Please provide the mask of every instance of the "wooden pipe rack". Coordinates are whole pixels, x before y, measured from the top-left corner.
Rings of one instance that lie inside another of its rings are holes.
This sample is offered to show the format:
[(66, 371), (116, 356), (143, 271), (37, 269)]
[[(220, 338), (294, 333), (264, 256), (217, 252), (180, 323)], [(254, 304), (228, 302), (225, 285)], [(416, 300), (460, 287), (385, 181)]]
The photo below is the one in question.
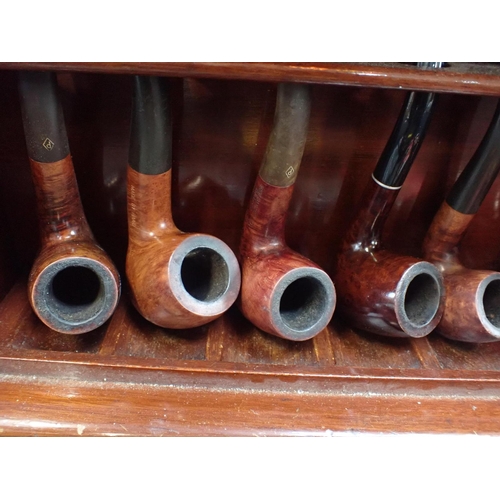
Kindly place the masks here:
[[(131, 73), (171, 76), (174, 96), (173, 217), (180, 230), (212, 233), (237, 251), (245, 210), (272, 126), (277, 81), (296, 81), (312, 83), (312, 107), (308, 139), (287, 222), (287, 242), (333, 275), (337, 254), (365, 186), (391, 132), (407, 90), (438, 91), (439, 101), (425, 140), (386, 225), (384, 238), (391, 251), (420, 257), (424, 234), (446, 194), (482, 139), (500, 95), (500, 66), (495, 64), (449, 63), (443, 70), (425, 71), (408, 64), (204, 63), (0, 63), (0, 71), (0, 329), (0, 435), (332, 435), (345, 432), (377, 432), (496, 433), (500, 432), (500, 343), (468, 344), (444, 339), (434, 332), (421, 339), (384, 338), (350, 328), (336, 313), (329, 326), (310, 341), (292, 342), (265, 334), (246, 321), (236, 307), (208, 325), (185, 331), (164, 329), (147, 322), (131, 306), (126, 285), (114, 316), (96, 331), (76, 336), (57, 334), (41, 323), (30, 309), (26, 288), (27, 274), (38, 249), (34, 192), (24, 140), (16, 81), (18, 69), (57, 71), (70, 144), (84, 209), (95, 237), (117, 264), (123, 279), (126, 248), (126, 176), (131, 104)], [(500, 270), (500, 183), (497, 179), (459, 248), (464, 265), (471, 268)]]

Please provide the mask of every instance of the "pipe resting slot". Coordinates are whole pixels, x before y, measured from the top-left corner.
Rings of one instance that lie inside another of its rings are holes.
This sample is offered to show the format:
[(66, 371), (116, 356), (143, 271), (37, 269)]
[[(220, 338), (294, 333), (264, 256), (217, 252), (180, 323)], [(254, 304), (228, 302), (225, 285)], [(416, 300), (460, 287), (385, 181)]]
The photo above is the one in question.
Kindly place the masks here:
[(283, 322), (291, 329), (297, 331), (302, 331), (307, 330), (314, 326), (323, 316), (328, 303), (327, 296), (327, 292), (323, 284), (318, 280), (312, 277), (303, 277), (294, 281), (286, 288), (281, 297), (279, 310)]
[(405, 293), (404, 306), (405, 312), (410, 323), (415, 327), (423, 327), (432, 321), (438, 310), (440, 302), (440, 293), (438, 284), (435, 278), (431, 274), (423, 273), (414, 277), (408, 285)]
[(78, 324), (96, 316), (102, 310), (105, 305), (106, 299), (102, 282), (98, 274), (94, 271), (86, 267), (76, 265), (72, 265), (64, 268), (55, 274), (49, 285), (49, 292), (46, 298), (45, 304), (48, 310), (54, 315), (69, 323)]
[(224, 258), (217, 252), (210, 248), (204, 247), (199, 247), (189, 252), (184, 258), (181, 267), (181, 277), (184, 288), (191, 296), (200, 301), (205, 302), (213, 302), (220, 298), (226, 291), (229, 285), (229, 268)]
[(500, 280), (494, 280), (489, 283), (486, 287), (482, 298), (483, 304), (484, 309), (487, 320), (496, 328), (500, 328)]

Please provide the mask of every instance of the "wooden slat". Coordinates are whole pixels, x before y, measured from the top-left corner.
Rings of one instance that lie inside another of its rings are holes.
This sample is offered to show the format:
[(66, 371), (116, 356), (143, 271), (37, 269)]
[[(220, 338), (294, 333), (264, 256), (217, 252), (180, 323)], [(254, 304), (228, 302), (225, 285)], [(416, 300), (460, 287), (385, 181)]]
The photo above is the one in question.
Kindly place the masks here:
[(317, 360), (321, 365), (335, 365), (335, 356), (334, 345), (332, 341), (332, 333), (331, 328), (327, 327), (316, 336), (313, 338), (313, 342), (314, 350)]
[(336, 325), (336, 329), (342, 352), (342, 360), (337, 360), (337, 365), (347, 366), (373, 368), (377, 367), (390, 368), (422, 368), (423, 366), (418, 357), (413, 350), (410, 339), (385, 337), (366, 332), (357, 332), (337, 321)]
[(432, 346), (429, 341), (428, 337), (417, 339), (413, 339), (410, 341), (412, 347), (423, 367), (427, 369), (441, 369), (442, 366)]
[(231, 325), (228, 329), (223, 350), (222, 361), (235, 363), (262, 364), (270, 364), (280, 366), (293, 366), (301, 367), (318, 365), (313, 340), (301, 342), (294, 342), (274, 336), (259, 330), (246, 320), (236, 308), (232, 308), (226, 315)]
[(98, 354), (102, 356), (108, 356), (116, 353), (122, 345), (127, 343), (126, 333), (127, 331), (126, 323), (127, 319), (127, 307), (125, 303), (127, 301), (122, 297), (110, 321), (103, 340), (100, 346)]
[(19, 324), (25, 316), (33, 314), (29, 305), (25, 281), (16, 283), (0, 304), (0, 346), (5, 347), (11, 347), (13, 341), (17, 334), (17, 329)]
[(172, 360), (204, 360), (208, 325), (196, 328), (180, 330), (171, 330), (154, 325), (141, 317), (126, 297), (123, 297), (123, 318), (121, 322), (116, 324), (115, 332), (110, 332), (111, 336), (116, 338), (114, 349), (112, 348), (113, 340), (106, 344), (102, 354), (111, 353), (120, 356), (128, 356), (145, 359), (160, 358)]
[(478, 344), (454, 341), (446, 339), (436, 333), (428, 339), (443, 368), (457, 370), (463, 370), (467, 369), (476, 370), (500, 370), (500, 343), (496, 342), (484, 344)]
[(298, 81), (303, 82), (401, 89), (405, 89), (500, 96), (500, 68), (496, 65), (461, 63), (453, 63), (447, 68), (436, 70), (423, 70), (411, 65), (392, 63), (274, 63), (213, 63), (209, 62), (195, 63), (103, 63), (88, 62), (83, 63), (0, 63), (0, 69), (27, 69), (129, 74), (152, 74), (152, 75), (270, 81)]
[(227, 339), (227, 332), (230, 327), (227, 316), (223, 314), (223, 316), (212, 322), (208, 325), (208, 329), (206, 345), (206, 360), (210, 362), (221, 361), (223, 356), (223, 352)]

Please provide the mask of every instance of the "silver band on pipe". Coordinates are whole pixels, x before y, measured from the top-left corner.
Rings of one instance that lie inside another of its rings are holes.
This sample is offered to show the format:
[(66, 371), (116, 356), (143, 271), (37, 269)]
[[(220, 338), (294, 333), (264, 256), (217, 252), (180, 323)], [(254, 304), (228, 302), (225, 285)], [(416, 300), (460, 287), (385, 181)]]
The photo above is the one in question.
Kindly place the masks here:
[(381, 182), (376, 179), (373, 173), (372, 174), (372, 178), (377, 184), (386, 189), (393, 190), (397, 190), (401, 189), (402, 186), (395, 187), (391, 186), (389, 186)]

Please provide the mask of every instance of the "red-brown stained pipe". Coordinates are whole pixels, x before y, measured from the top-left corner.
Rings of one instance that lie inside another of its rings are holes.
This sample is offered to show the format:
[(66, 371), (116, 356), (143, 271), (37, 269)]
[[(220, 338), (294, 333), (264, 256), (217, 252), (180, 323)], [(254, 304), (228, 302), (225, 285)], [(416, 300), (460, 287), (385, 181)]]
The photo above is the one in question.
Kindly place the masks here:
[(335, 289), (328, 275), (315, 264), (287, 247), (285, 241), (285, 219), (305, 145), (310, 108), (309, 88), (305, 85), (295, 84), (279, 84), (278, 97), (274, 124), (264, 160), (255, 184), (251, 200), (247, 209), (240, 249), (242, 269), (242, 281), (240, 307), (244, 315), (261, 330), (291, 340), (307, 340), (319, 333), (330, 321), (334, 311), (336, 300)]
[(120, 278), (114, 265), (102, 248), (96, 243), (86, 220), (81, 203), (66, 135), (62, 113), (57, 97), (54, 75), (39, 73), (22, 73), (20, 77), (20, 93), (23, 115), (23, 120), (36, 195), (41, 237), (41, 248), (30, 273), (28, 284), (29, 299), (34, 311), (47, 326), (62, 333), (79, 334), (93, 330), (105, 322), (112, 314), (118, 302), (120, 294)]
[(392, 254), (383, 249), (381, 234), (387, 217), (421, 144), (430, 118), (434, 102), (434, 95), (411, 92), (407, 98), (394, 129), (362, 198), (362, 204), (344, 241), (338, 260), (335, 282), (339, 296), (339, 310), (353, 326), (382, 335), (398, 337), (421, 337), (427, 335), (437, 326), (443, 312), (443, 281), (438, 269), (430, 263), (410, 257)]
[(500, 104), (482, 142), (454, 185), (450, 193), (435, 216), (425, 238), (423, 248), (425, 257), (438, 266), (443, 274), (446, 291), (445, 311), (436, 331), (447, 338), (469, 342), (487, 343), (500, 340), (500, 273), (486, 270), (471, 270), (464, 267), (458, 258), (458, 246), (469, 225), (497, 175), (500, 168)]
[(387, 336), (402, 337), (421, 337), (430, 333), (437, 325), (443, 312), (443, 304), (441, 298), (443, 290), (442, 278), (434, 265), (412, 257), (394, 254), (383, 249), (380, 238), (383, 226), (399, 191), (385, 189), (371, 180), (363, 196), (363, 205), (349, 231), (338, 260), (335, 282), (339, 295), (339, 308), (352, 325), (367, 331)]
[(229, 247), (222, 241), (210, 235), (182, 233), (174, 224), (171, 211), (171, 122), (167, 89), (164, 81), (158, 78), (146, 77), (134, 77), (134, 102), (130, 151), (127, 175), (129, 241), (126, 263), (126, 270), (134, 305), (144, 318), (160, 326), (178, 329), (194, 327), (208, 323), (223, 314), (235, 301), (239, 293), (241, 278), (237, 259)]

